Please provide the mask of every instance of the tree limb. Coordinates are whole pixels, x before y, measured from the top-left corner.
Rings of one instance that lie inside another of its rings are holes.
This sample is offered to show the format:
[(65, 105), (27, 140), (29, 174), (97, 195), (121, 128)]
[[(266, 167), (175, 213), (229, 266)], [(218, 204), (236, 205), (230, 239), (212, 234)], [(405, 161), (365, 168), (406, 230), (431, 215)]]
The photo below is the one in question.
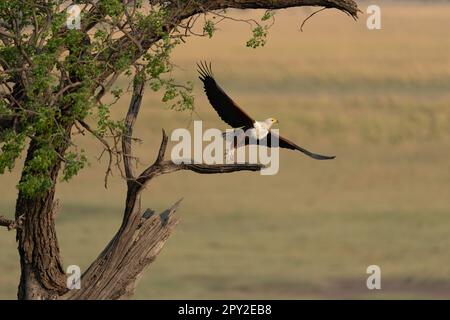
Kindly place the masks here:
[(329, 8), (334, 8), (344, 12), (356, 19), (359, 11), (357, 4), (352, 0), (282, 0), (278, 1), (266, 0), (219, 0), (211, 1), (203, 1), (203, 5), (210, 10), (214, 10), (230, 8), (243, 9), (269, 9), (273, 10), (293, 7), (306, 6), (317, 6)]
[(260, 164), (253, 164), (247, 163), (237, 164), (209, 165), (205, 164), (183, 163), (177, 164), (171, 161), (163, 161), (156, 165), (151, 166), (141, 173), (141, 174), (136, 181), (142, 186), (152, 179), (160, 175), (167, 174), (174, 172), (183, 170), (192, 171), (199, 174), (215, 174), (230, 173), (242, 171), (260, 171), (265, 167)]
[(132, 137), (134, 125), (139, 112), (142, 100), (143, 93), (145, 86), (145, 81), (143, 73), (138, 72), (134, 79), (133, 88), (133, 92), (131, 100), (125, 121), (125, 127), (124, 132), (122, 138), (122, 148), (125, 171), (126, 179), (131, 180), (135, 178), (133, 168), (131, 163), (132, 145)]
[(17, 220), (13, 220), (7, 219), (2, 216), (0, 216), (0, 226), (6, 227), (8, 230), (9, 231), (15, 229), (21, 228), (25, 217), (26, 216), (22, 215)]
[(139, 186), (143, 186), (152, 179), (160, 175), (174, 172), (182, 170), (187, 170), (202, 174), (212, 174), (229, 173), (241, 171), (259, 171), (265, 167), (260, 164), (250, 164), (246, 163), (240, 164), (218, 164), (214, 165), (200, 164), (195, 164), (193, 160), (186, 161), (182, 163), (175, 163), (171, 161), (164, 161), (164, 156), (166, 152), (168, 141), (168, 137), (164, 130), (162, 130), (162, 139), (157, 158), (154, 164), (145, 169), (136, 180)]

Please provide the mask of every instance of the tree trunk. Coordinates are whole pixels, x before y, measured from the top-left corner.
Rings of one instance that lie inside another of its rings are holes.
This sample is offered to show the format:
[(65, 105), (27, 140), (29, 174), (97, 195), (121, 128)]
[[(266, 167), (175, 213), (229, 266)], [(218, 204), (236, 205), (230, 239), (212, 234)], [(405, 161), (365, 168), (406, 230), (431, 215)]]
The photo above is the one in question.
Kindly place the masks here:
[[(21, 216), (25, 215), (22, 228), (17, 229), (18, 250), (20, 255), (21, 273), (18, 295), (18, 299), (53, 299), (66, 290), (66, 279), (61, 262), (54, 221), (54, 212), (53, 207), (56, 183), (59, 170), (62, 162), (58, 159), (54, 165), (50, 168), (49, 174), (53, 183), (50, 189), (43, 194), (29, 199), (23, 192), (19, 192), (16, 204), (15, 220), (19, 220)], [(33, 158), (33, 154), (37, 148), (36, 141), (32, 140), (28, 149), (25, 165)], [(21, 174), (23, 179), (24, 173)]]

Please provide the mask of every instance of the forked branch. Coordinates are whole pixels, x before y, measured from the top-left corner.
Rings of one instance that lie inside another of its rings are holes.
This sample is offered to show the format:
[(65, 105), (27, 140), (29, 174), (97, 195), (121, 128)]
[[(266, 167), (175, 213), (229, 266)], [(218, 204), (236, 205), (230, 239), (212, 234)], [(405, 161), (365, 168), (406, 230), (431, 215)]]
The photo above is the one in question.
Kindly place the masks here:
[(192, 159), (181, 163), (175, 163), (170, 160), (164, 160), (164, 156), (166, 152), (168, 141), (168, 137), (163, 128), (162, 133), (162, 139), (157, 159), (154, 164), (153, 164), (143, 171), (136, 180), (139, 185), (143, 186), (157, 176), (183, 170), (186, 170), (201, 174), (216, 174), (229, 173), (243, 171), (259, 171), (265, 167), (260, 164), (239, 163), (235, 164), (216, 164), (212, 165), (204, 164), (196, 164)]

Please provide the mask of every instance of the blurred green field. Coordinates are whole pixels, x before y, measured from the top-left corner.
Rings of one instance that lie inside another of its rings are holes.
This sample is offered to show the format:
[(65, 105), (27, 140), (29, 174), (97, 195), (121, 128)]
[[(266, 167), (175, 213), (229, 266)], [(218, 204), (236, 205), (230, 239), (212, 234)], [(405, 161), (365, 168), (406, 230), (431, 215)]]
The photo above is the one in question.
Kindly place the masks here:
[[(225, 128), (207, 102), (195, 74), (195, 62), (201, 60), (212, 61), (216, 78), (232, 97), (258, 120), (273, 116), (280, 120), (280, 132), (313, 151), (338, 155), (335, 161), (317, 162), (291, 151), (281, 151), (280, 173), (274, 176), (262, 176), (254, 173), (202, 176), (187, 172), (177, 173), (154, 180), (143, 197), (143, 206), (161, 211), (180, 198), (185, 197), (178, 214), (182, 220), (160, 256), (149, 268), (139, 285), (135, 297), (141, 299), (202, 298), (450, 298), (450, 4), (389, 3), (382, 3), (382, 31), (367, 31), (365, 15), (357, 23), (337, 11), (329, 10), (317, 15), (306, 24), (304, 33), (299, 31), (300, 23), (312, 9), (295, 9), (280, 11), (266, 47), (256, 50), (244, 48), (250, 33), (247, 25), (231, 22), (220, 25), (220, 30), (213, 39), (193, 38), (175, 51), (174, 60), (178, 80), (196, 80), (196, 109), (205, 126)], [(79, 143), (91, 152), (91, 165), (69, 184), (61, 184), (57, 191), (63, 207), (56, 224), (65, 265), (76, 264), (85, 269), (113, 236), (120, 223), (124, 198), (124, 183), (116, 174), (107, 190), (102, 187), (106, 163), (97, 161), (99, 147), (92, 138), (78, 137)], [(162, 127), (169, 131), (189, 124), (190, 114), (165, 110), (158, 96), (148, 90), (135, 134), (145, 141), (137, 147), (143, 163), (148, 164), (154, 160)], [(0, 230), (0, 298), (15, 299), (18, 280), (18, 259), (14, 233)], [(18, 177), (16, 173), (0, 177), (0, 213), (12, 215)], [(374, 263), (382, 268), (382, 290), (370, 291), (366, 288), (366, 268)], [(114, 111), (117, 118), (124, 116), (127, 101), (123, 100)], [(363, 12), (368, 5), (358, 1)]]

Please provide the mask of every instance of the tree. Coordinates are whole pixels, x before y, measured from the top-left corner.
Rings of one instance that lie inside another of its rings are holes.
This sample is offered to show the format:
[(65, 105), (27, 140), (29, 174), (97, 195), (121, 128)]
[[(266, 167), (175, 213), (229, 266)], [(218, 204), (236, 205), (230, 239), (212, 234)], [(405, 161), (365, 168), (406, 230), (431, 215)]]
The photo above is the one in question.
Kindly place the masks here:
[[(258, 171), (263, 167), (255, 164), (218, 165), (178, 164), (164, 159), (168, 138), (163, 130), (160, 149), (155, 162), (141, 173), (136, 173), (132, 149), (134, 124), (138, 116), (142, 98), (145, 88), (162, 92), (162, 101), (175, 111), (193, 110), (192, 83), (180, 84), (170, 77), (171, 68), (170, 55), (174, 47), (192, 36), (213, 36), (216, 21), (230, 18), (226, 10), (230, 8), (247, 9), (267, 9), (260, 21), (246, 20), (252, 27), (252, 36), (246, 45), (255, 48), (265, 44), (265, 37), (273, 19), (273, 10), (306, 5), (339, 9), (356, 19), (358, 11), (357, 5), (351, 0), (176, 0), (172, 1), (112, 0), (72, 1), (78, 6), (68, 7), (68, 1), (56, 0), (3, 0), (0, 4), (0, 174), (12, 169), (26, 148), (26, 156), (18, 187), (15, 219), (0, 218), (0, 225), (16, 230), (21, 269), (18, 299), (117, 299), (132, 296), (137, 277), (156, 257), (179, 219), (172, 214), (178, 208), (179, 202), (159, 215), (148, 209), (143, 213), (140, 206), (140, 198), (144, 188), (154, 177), (180, 170), (188, 170), (203, 174), (227, 173), (245, 170)], [(59, 206), (54, 197), (57, 182), (68, 181), (85, 166), (88, 157), (72, 141), (73, 132), (87, 133), (97, 138), (109, 160), (105, 176), (105, 185), (113, 168), (120, 171), (127, 184), (127, 193), (122, 225), (108, 245), (83, 275), (81, 290), (68, 290), (59, 251), (54, 221)], [(113, 121), (108, 114), (114, 103), (104, 103), (105, 94), (112, 94), (117, 102), (124, 90), (113, 86), (121, 74), (127, 75), (132, 85), (132, 96), (124, 121)], [(193, 32), (193, 26), (201, 21), (204, 33), (200, 34)], [(81, 21), (67, 14), (78, 10)]]

